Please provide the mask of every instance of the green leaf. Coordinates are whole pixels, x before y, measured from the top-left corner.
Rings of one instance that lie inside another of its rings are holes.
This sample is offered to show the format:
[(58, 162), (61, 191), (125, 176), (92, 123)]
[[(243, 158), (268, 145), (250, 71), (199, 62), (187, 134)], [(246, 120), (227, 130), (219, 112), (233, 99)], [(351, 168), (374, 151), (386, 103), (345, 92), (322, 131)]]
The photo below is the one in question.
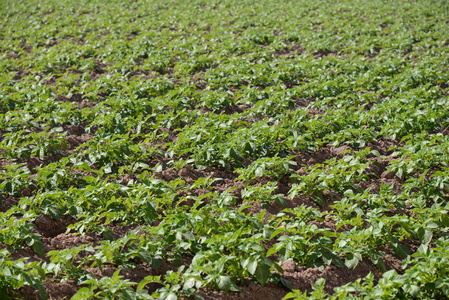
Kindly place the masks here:
[(438, 224), (437, 224), (434, 222), (430, 222), (426, 224), (426, 228), (431, 229), (437, 229), (439, 227)]
[(419, 252), (424, 254), (428, 254), (430, 251), (430, 250), (427, 244), (421, 244), (419, 248), (418, 249)]
[(187, 290), (194, 287), (196, 282), (196, 279), (192, 277), (190, 277), (184, 282), (183, 289), (183, 290)]
[(356, 139), (355, 146), (359, 148), (364, 147), (366, 143), (365, 140), (361, 139), (358, 139), (357, 141)]
[(265, 227), (264, 229), (263, 227), (263, 237), (266, 239), (270, 239), (272, 232), (270, 229)]
[(231, 276), (227, 276), (220, 275), (216, 280), (217, 288), (224, 291), (235, 291), (235, 292), (239, 291), (239, 289), (237, 285), (233, 282)]
[(73, 297), (69, 299), (71, 300), (81, 300), (92, 299), (94, 294), (88, 287), (83, 287), (77, 291), (75, 295), (71, 296)]
[(268, 250), (266, 254), (267, 258), (268, 257), (278, 252), (280, 250), (276, 249), (278, 248), (274, 246)]
[(34, 286), (39, 292), (39, 293), (44, 300), (48, 299), (46, 291), (43, 285), (40, 281), (36, 281), (34, 285)]
[(292, 287), (290, 283), (283, 277), (282, 278), (281, 276), (280, 281), (282, 284), (282, 285), (286, 287), (287, 289), (292, 290)]
[(194, 300), (205, 300), (200, 294), (196, 293), (193, 294)]
[(158, 163), (154, 168), (153, 166), (153, 172), (158, 173), (159, 173), (163, 171), (163, 167), (162, 165)]
[(250, 260), (247, 265), (246, 267), (248, 271), (251, 275), (254, 275), (257, 269), (258, 264), (257, 260), (253, 259), (250, 258)]
[(143, 249), (139, 249), (138, 252), (139, 258), (144, 262), (148, 264), (148, 266), (152, 266), (153, 260), (153, 258), (149, 252)]
[(352, 255), (349, 255), (347, 259), (345, 260), (345, 264), (348, 268), (352, 270), (356, 268), (359, 262), (359, 260), (356, 256)]
[(114, 236), (112, 230), (111, 230), (108, 228), (107, 228), (103, 231), (102, 235), (105, 240), (113, 241), (114, 240)]
[(269, 265), (263, 264), (259, 264), (254, 275), (257, 281), (263, 286), (265, 285), (271, 274)]
[(163, 262), (163, 258), (161, 256), (157, 255), (152, 258), (152, 264), (151, 266), (154, 270), (155, 269), (161, 266)]
[(49, 207), (48, 211), (53, 218), (57, 220), (59, 220), (61, 218), (62, 214), (61, 210), (58, 207), (52, 206), (50, 207)]
[(108, 166), (106, 166), (103, 170), (105, 174), (109, 174), (112, 173), (112, 168), (109, 164)]
[(423, 244), (429, 244), (433, 236), (433, 234), (431, 230), (420, 227), (418, 230), (417, 235), (418, 233), (418, 238), (420, 239)]
[(224, 276), (220, 275), (216, 280), (216, 282), (218, 289), (226, 291), (229, 291), (231, 287), (232, 283), (232, 280), (230, 276)]
[(399, 257), (404, 259), (405, 258), (410, 254), (410, 250), (406, 245), (402, 244), (398, 244), (394, 249), (395, 252)]
[(449, 227), (449, 216), (445, 214), (446, 215), (441, 216), (441, 222), (442, 222), (444, 226)]
[(329, 250), (327, 251), (323, 251), (322, 256), (323, 256), (323, 260), (327, 265), (333, 264), (338, 267), (343, 267), (344, 265), (344, 264), (340, 258), (336, 254)]
[(299, 290), (292, 290), (294, 291), (290, 292), (286, 295), (284, 297), (282, 300), (297, 299), (295, 300), (309, 299), (309, 297), (307, 297), (307, 292), (305, 291), (303, 292)]
[(139, 282), (138, 287), (137, 285), (137, 290), (141, 290), (149, 283), (155, 282), (156, 283), (160, 283), (161, 281), (161, 280), (160, 276), (154, 276), (150, 275), (148, 276), (147, 276)]
[(177, 300), (178, 298), (178, 297), (175, 293), (171, 292), (165, 295), (164, 294), (165, 298), (164, 296), (163, 298), (161, 294), (161, 300)]
[(255, 174), (254, 172), (255, 176), (260, 177), (262, 177), (264, 172), (264, 168), (262, 167), (258, 167), (257, 169), (256, 167)]
[(11, 181), (8, 181), (5, 185), (5, 189), (9, 194), (10, 192), (10, 194), (14, 192), (14, 187)]
[(146, 169), (144, 168), (149, 168), (149, 165), (143, 162), (137, 162), (134, 167), (135, 169), (139, 168)]
[(45, 156), (45, 154), (44, 150), (45, 150), (42, 146), (39, 150), (39, 158), (40, 160), (44, 160)]
[(376, 157), (380, 157), (381, 155), (378, 150), (371, 150), (371, 154), (375, 155)]
[(382, 258), (378, 258), (376, 263), (375, 264), (378, 270), (383, 273), (384, 272), (386, 272), (386, 267), (384, 262)]
[(34, 252), (35, 252), (40, 255), (44, 255), (45, 253), (45, 246), (39, 239), (35, 239), (33, 245), (32, 245)]
[(258, 243), (254, 243), (251, 248), (256, 251), (260, 253), (260, 252), (264, 252), (265, 250), (265, 249), (262, 245)]
[(136, 300), (137, 298), (136, 292), (131, 288), (124, 288), (121, 294), (124, 299), (129, 300)]
[(403, 287), (403, 288), (405, 292), (410, 294), (413, 297), (417, 296), (420, 290), (420, 287), (416, 285), (412, 284), (405, 284)]

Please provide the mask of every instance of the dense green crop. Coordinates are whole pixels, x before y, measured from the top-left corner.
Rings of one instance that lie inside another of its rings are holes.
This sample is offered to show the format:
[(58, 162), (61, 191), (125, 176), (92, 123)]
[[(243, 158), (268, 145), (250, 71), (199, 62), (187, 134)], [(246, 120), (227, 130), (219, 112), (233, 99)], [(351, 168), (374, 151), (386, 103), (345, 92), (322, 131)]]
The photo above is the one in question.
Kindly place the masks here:
[(252, 0), (132, 1), (76, 0), (6, 1), (0, 1), (0, 298), (87, 299), (216, 299), (224, 296), (219, 290), (256, 299), (250, 288), (256, 285), (269, 297), (291, 299), (401, 298), (432, 299), (449, 297), (447, 249), (449, 228), (449, 3), (441, 0), (394, 1)]

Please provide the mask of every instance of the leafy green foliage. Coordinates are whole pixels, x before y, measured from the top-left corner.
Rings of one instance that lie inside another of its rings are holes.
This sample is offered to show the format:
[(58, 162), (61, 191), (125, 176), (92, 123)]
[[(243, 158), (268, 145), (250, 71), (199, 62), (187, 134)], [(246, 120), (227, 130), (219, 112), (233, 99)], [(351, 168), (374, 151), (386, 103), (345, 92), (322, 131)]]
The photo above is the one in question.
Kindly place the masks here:
[[(248, 280), (265, 287), (268, 283), (289, 285), (281, 263), (288, 260), (304, 268), (325, 268), (331, 264), (339, 270), (357, 270), (360, 263), (373, 263), (383, 276), (371, 275), (331, 290), (323, 278), (317, 281), (312, 292), (292, 291), (285, 299), (416, 298), (448, 298), (446, 247), (449, 224), (449, 138), (449, 115), (447, 1), (418, 0), (413, 2), (357, 1), (293, 1), (201, 1), (89, 1), (0, 1), (0, 262), (0, 298), (17, 297), (34, 288), (41, 297), (46, 298), (46, 281), (73, 282), (77, 290), (72, 299), (179, 299), (185, 297), (200, 299), (205, 287), (237, 293)], [(127, 275), (139, 266), (157, 274), (131, 280)], [(387, 254), (403, 262), (403, 269), (388, 270)], [(75, 241), (61, 246), (60, 238)]]
[(284, 299), (360, 299), (360, 297), (369, 298), (380, 298), (384, 299), (391, 298), (403, 299), (416, 298), (444, 298), (449, 295), (447, 275), (447, 255), (445, 254), (448, 241), (445, 237), (436, 241), (436, 248), (430, 249), (426, 246), (422, 245), (419, 250), (404, 262), (411, 266), (401, 275), (394, 270), (386, 271), (376, 284), (372, 272), (362, 280), (360, 279), (352, 283), (334, 289), (335, 293), (332, 296), (324, 292), (324, 279), (318, 280), (314, 286), (310, 297), (299, 291), (295, 290), (284, 297)]

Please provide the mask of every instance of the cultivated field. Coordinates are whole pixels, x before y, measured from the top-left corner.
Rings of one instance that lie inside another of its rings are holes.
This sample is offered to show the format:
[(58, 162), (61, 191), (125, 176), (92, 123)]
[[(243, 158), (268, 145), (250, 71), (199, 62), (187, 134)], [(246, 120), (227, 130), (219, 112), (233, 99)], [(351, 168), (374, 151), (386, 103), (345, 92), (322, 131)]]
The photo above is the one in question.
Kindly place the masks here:
[(449, 295), (449, 1), (313, 0), (137, 0), (133, 1), (103, 0), (0, 0), (0, 299), (254, 299), (444, 299)]

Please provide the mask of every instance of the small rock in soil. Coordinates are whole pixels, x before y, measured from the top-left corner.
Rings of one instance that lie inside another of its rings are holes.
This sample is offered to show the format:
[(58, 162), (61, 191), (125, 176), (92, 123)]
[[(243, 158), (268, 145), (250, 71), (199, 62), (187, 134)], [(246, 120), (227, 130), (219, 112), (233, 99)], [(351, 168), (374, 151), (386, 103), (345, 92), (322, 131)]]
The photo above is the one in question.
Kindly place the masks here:
[(291, 273), (295, 272), (295, 265), (294, 261), (290, 260), (288, 260), (283, 262), (282, 261), (281, 265), (280, 265), (283, 270), (288, 273)]
[(334, 147), (333, 152), (338, 155), (342, 154), (343, 152), (352, 149), (348, 146), (344, 145), (345, 146), (341, 146), (337, 148), (335, 148)]
[(395, 172), (391, 171), (386, 171), (382, 173), (381, 176), (381, 177), (386, 179), (390, 179), (394, 178), (395, 174)]

